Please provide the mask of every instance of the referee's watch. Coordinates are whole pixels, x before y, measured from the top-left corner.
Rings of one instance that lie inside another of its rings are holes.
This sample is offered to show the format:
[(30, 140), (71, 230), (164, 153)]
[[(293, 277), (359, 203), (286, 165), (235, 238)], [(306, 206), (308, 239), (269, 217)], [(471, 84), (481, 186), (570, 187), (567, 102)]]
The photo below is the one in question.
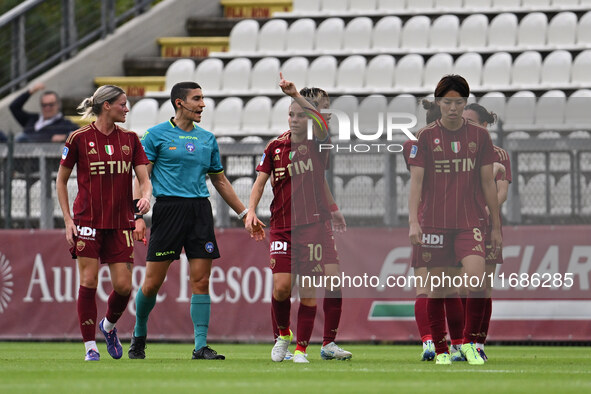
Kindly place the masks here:
[(143, 215), (139, 214), (134, 214), (134, 220), (143, 219)]

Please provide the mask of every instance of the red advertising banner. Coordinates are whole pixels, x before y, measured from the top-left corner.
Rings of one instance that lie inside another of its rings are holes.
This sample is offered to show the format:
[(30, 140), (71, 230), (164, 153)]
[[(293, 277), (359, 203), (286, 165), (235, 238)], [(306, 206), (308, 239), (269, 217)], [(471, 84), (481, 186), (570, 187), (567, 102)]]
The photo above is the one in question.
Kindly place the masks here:
[[(589, 287), (591, 267), (591, 228), (587, 226), (504, 227), (504, 249), (505, 263), (497, 270), (493, 295), (493, 314), (489, 336), (490, 340), (588, 340), (591, 333), (591, 294)], [(0, 339), (80, 339), (76, 309), (76, 299), (79, 280), (75, 261), (70, 258), (63, 231), (0, 230)], [(351, 228), (346, 233), (335, 235), (341, 262), (341, 282), (344, 298), (339, 341), (398, 341), (419, 340), (414, 318), (414, 290), (407, 229)], [(209, 337), (213, 341), (271, 341), (270, 304), (272, 289), (272, 275), (269, 267), (268, 242), (255, 243), (242, 229), (224, 229), (217, 232), (222, 258), (215, 261), (210, 281), (212, 308)], [(184, 258), (171, 265), (167, 279), (161, 289), (148, 326), (150, 339), (192, 340), (192, 326), (189, 313), (191, 295), (188, 279), (188, 261)], [(146, 246), (137, 242), (132, 297), (128, 309), (118, 324), (121, 338), (130, 338), (134, 323), (134, 296), (144, 277)], [(101, 267), (97, 292), (99, 319), (104, 315), (111, 286), (107, 267)], [(312, 340), (321, 340), (323, 319), (321, 299)], [(294, 327), (298, 303), (294, 300), (292, 308), (292, 323)]]

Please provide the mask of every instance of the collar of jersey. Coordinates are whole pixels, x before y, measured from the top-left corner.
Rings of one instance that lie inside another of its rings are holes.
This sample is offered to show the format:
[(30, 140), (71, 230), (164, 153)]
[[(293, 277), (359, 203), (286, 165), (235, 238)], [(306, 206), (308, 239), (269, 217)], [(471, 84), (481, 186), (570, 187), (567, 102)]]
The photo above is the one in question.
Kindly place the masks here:
[[(172, 128), (177, 128), (177, 126), (173, 119), (175, 118), (173, 117), (172, 116), (169, 120), (169, 123), (174, 127)], [(194, 122), (192, 122), (195, 130), (196, 126), (197, 128), (197, 124)]]

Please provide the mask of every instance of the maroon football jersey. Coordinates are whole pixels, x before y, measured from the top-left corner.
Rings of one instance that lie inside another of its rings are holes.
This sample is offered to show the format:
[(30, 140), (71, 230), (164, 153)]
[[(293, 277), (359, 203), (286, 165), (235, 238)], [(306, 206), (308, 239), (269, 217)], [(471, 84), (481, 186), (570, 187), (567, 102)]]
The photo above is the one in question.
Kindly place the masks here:
[(409, 155), (409, 164), (425, 168), (421, 199), (423, 204), (421, 226), (454, 229), (466, 229), (486, 226), (486, 216), (484, 206), (484, 197), (481, 185), (480, 167), (495, 162), (497, 156), (494, 151), (491, 139), (487, 130), (471, 122), (463, 121), (462, 127), (455, 131), (446, 130), (439, 120), (421, 129), (417, 135), (418, 141), (413, 142)]
[(134, 228), (132, 184), (132, 171), (135, 166), (149, 163), (138, 137), (134, 132), (122, 129), (117, 126), (108, 137), (97, 130), (94, 123), (81, 128), (73, 132), (66, 141), (60, 165), (73, 169), (76, 164), (77, 170), (78, 193), (73, 205), (74, 221), (76, 225), (100, 229), (127, 229)]
[(274, 196), (271, 206), (271, 214), (270, 227), (276, 229), (282, 229), (329, 220), (331, 216), (325, 192), (325, 173), (328, 163), (328, 151), (320, 152), (316, 141), (306, 140), (301, 143), (292, 143), (290, 137), (292, 132), (288, 131), (269, 143), (266, 148), (259, 164), (255, 169), (271, 175), (272, 188)]

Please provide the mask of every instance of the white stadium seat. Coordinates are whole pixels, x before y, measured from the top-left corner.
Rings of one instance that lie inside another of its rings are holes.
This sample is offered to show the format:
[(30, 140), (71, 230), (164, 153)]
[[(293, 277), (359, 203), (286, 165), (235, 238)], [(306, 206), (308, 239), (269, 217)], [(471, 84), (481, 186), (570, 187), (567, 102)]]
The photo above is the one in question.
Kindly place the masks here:
[(428, 59), (425, 65), (424, 71), (423, 86), (429, 89), (433, 89), (437, 84), (444, 74), (451, 74), (453, 70), (453, 59), (451, 55), (447, 53), (437, 53)]
[(252, 68), (250, 89), (255, 92), (258, 92), (262, 94), (269, 92), (275, 92), (278, 90), (280, 63), (278, 59), (274, 57), (266, 57), (259, 60)]
[(424, 60), (422, 56), (417, 54), (408, 54), (399, 60), (396, 67), (394, 81), (396, 89), (415, 89), (422, 86), (422, 80), (424, 64)]
[(531, 51), (527, 51), (520, 54), (513, 63), (512, 76), (512, 84), (519, 88), (539, 84), (542, 65), (542, 58), (539, 52)]
[(551, 19), (548, 29), (548, 35), (547, 46), (563, 46), (574, 45), (576, 40), (577, 22), (577, 17), (575, 13), (571, 12), (561, 12)]
[(458, 44), (458, 36), (460, 23), (458, 17), (454, 15), (442, 15), (433, 21), (430, 29), (429, 38), (429, 47), (436, 49), (447, 49), (456, 48)]
[(204, 97), (205, 107), (202, 113), (201, 120), (199, 126), (206, 130), (210, 131), (213, 130), (214, 123), (215, 106), (215, 102), (212, 98)]
[[(500, 92), (488, 92), (481, 97), (478, 101), (479, 104), (486, 108), (489, 112), (493, 112), (497, 114), (498, 120), (505, 121), (506, 98), (504, 94)], [(490, 130), (498, 130), (498, 125), (496, 122), (493, 126), (489, 125)]]
[(387, 126), (384, 120), (387, 109), (387, 99), (381, 95), (370, 95), (362, 100), (359, 105), (358, 112), (358, 127), (360, 132), (365, 135), (370, 135), (377, 133), (380, 120), (382, 123), (382, 132), (385, 132)]
[(395, 65), (395, 58), (390, 55), (378, 55), (369, 61), (366, 71), (365, 80), (365, 88), (376, 90), (389, 89), (393, 86)]
[(157, 119), (159, 108), (159, 104), (155, 99), (149, 98), (143, 98), (136, 103), (131, 109), (129, 115), (129, 129), (135, 132), (140, 136), (141, 136), (151, 127), (158, 123)]
[(336, 80), (337, 60), (332, 56), (320, 56), (313, 60), (308, 71), (308, 80), (307, 85), (312, 86), (321, 87), (326, 90), (332, 89), (335, 85)]
[(431, 21), (427, 16), (421, 15), (410, 17), (410, 19), (403, 25), (401, 36), (401, 46), (402, 48), (415, 50), (428, 47), (428, 40)]
[(258, 96), (260, 97), (255, 97), (249, 100), (244, 107), (242, 119), (242, 130), (244, 131), (256, 133), (265, 133), (269, 130), (272, 106), (271, 99), (265, 96)]
[(484, 65), (482, 73), (482, 86), (488, 89), (498, 89), (501, 87), (506, 87), (510, 85), (511, 80), (512, 58), (510, 54), (506, 52), (496, 52), (487, 59)]
[(328, 18), (321, 22), (316, 30), (315, 41), (315, 50), (320, 52), (327, 51), (337, 51), (341, 49), (343, 44), (344, 29), (345, 25), (343, 20), (340, 18)]
[(243, 92), (249, 89), (250, 80), (252, 64), (248, 58), (233, 58), (225, 67), (222, 76), (222, 90), (229, 94), (236, 92)]
[(176, 83), (182, 82), (190, 80), (194, 73), (195, 69), (195, 64), (193, 60), (189, 59), (178, 59), (171, 64), (168, 68), (166, 72), (166, 86), (165, 91), (169, 92)]
[(214, 114), (214, 134), (219, 135), (226, 133), (237, 133), (240, 129), (242, 115), (243, 103), (241, 99), (236, 97), (228, 97), (217, 103)]
[(573, 128), (588, 129), (591, 122), (591, 111), (589, 110), (591, 107), (591, 90), (585, 89), (575, 91), (571, 94), (567, 101), (565, 117), (565, 124)]
[(473, 14), (469, 16), (462, 22), (459, 33), (459, 47), (465, 49), (482, 48), (486, 47), (487, 43), (488, 19), (484, 14)]
[(306, 18), (295, 20), (288, 28), (286, 46), (286, 50), (291, 53), (311, 52), (314, 47), (314, 43), (316, 24), (312, 19)]
[(579, 21), (577, 28), (577, 44), (581, 45), (586, 44), (591, 44), (591, 10), (582, 16)]
[(213, 58), (207, 58), (202, 61), (199, 64), (196, 68), (194, 73), (193, 80), (197, 82), (202, 87), (206, 94), (216, 92), (221, 90), (222, 77), (224, 68), (223, 62), (221, 59)]
[(254, 52), (257, 48), (257, 42), (259, 30), (259, 24), (256, 20), (250, 19), (244, 19), (237, 23), (232, 29), (230, 33), (229, 40), (230, 51), (236, 54), (239, 54), (245, 52)]
[(504, 123), (505, 129), (511, 129), (515, 130), (520, 129), (530, 129), (534, 123), (534, 117), (536, 102), (535, 94), (530, 91), (519, 91), (512, 95), (507, 102), (505, 116), (505, 121)]
[(399, 17), (395, 16), (387, 16), (380, 19), (375, 25), (373, 29), (372, 40), (372, 48), (375, 50), (390, 50), (399, 48), (401, 36), (402, 23)]
[(519, 25), (518, 32), (518, 46), (522, 48), (535, 47), (540, 47), (546, 44), (546, 40), (548, 25), (548, 19), (545, 13), (537, 12), (533, 12), (524, 16)]
[(346, 26), (344, 32), (343, 49), (354, 52), (358, 50), (366, 50), (370, 48), (373, 29), (373, 23), (371, 19), (367, 17), (360, 17), (352, 19)]
[(518, 21), (516, 15), (511, 13), (502, 13), (495, 16), (489, 24), (488, 33), (488, 46), (492, 49), (504, 49), (508, 47), (514, 47), (516, 43), (518, 25)]
[[(353, 116), (358, 110), (359, 103), (356, 97), (349, 95), (343, 95), (338, 97), (331, 102), (330, 108), (332, 109), (339, 110), (346, 113), (351, 121), (353, 120)], [(336, 119), (331, 122), (329, 126), (331, 134), (335, 135), (339, 133), (338, 123)], [(348, 134), (351, 130), (351, 127), (347, 131)]]
[(338, 69), (336, 87), (342, 90), (356, 90), (361, 89), (364, 85), (365, 80), (366, 60), (365, 56), (356, 55), (348, 57), (341, 62)]
[[(412, 114), (417, 115), (417, 99), (413, 95), (407, 94), (402, 94), (393, 98), (388, 105), (387, 112), (394, 113)], [(418, 119), (417, 126), (410, 131), (416, 131), (420, 126), (418, 125), (425, 124), (424, 120)], [(401, 134), (397, 134), (394, 138), (399, 139), (406, 139), (406, 137)]]
[(289, 107), (292, 99), (288, 96), (284, 96), (279, 99), (274, 105), (271, 114), (271, 130), (275, 135), (279, 135), (289, 129), (288, 118)]
[(294, 56), (296, 57), (291, 57), (282, 64), (281, 70), (285, 79), (293, 82), (296, 87), (302, 87), (306, 86), (307, 82), (307, 71), (309, 66), (309, 62), (306, 58), (302, 57)]
[(570, 76), (572, 65), (572, 56), (569, 51), (560, 50), (552, 52), (546, 56), (543, 63), (541, 75), (541, 83), (547, 86), (565, 85), (570, 82)]
[(170, 100), (166, 100), (160, 105), (156, 119), (156, 123), (161, 123), (169, 120), (170, 118), (175, 116), (175, 109), (174, 109)]
[(566, 104), (566, 96), (562, 90), (551, 90), (544, 93), (537, 101), (535, 115), (535, 124), (542, 128), (550, 128), (564, 125), (564, 120)]
[(456, 59), (454, 66), (453, 73), (458, 74), (464, 77), (467, 81), (471, 87), (476, 87), (481, 85), (481, 80), (482, 70), (483, 64), (481, 55), (477, 53), (471, 52), (473, 53), (463, 53), (460, 57)]
[(261, 27), (258, 36), (258, 52), (265, 53), (276, 52), (280, 52), (284, 51), (286, 46), (288, 25), (285, 20), (277, 19), (271, 19)]
[(571, 74), (571, 83), (575, 85), (591, 85), (591, 73), (589, 72), (591, 69), (591, 50), (584, 50), (577, 55), (573, 63)]

